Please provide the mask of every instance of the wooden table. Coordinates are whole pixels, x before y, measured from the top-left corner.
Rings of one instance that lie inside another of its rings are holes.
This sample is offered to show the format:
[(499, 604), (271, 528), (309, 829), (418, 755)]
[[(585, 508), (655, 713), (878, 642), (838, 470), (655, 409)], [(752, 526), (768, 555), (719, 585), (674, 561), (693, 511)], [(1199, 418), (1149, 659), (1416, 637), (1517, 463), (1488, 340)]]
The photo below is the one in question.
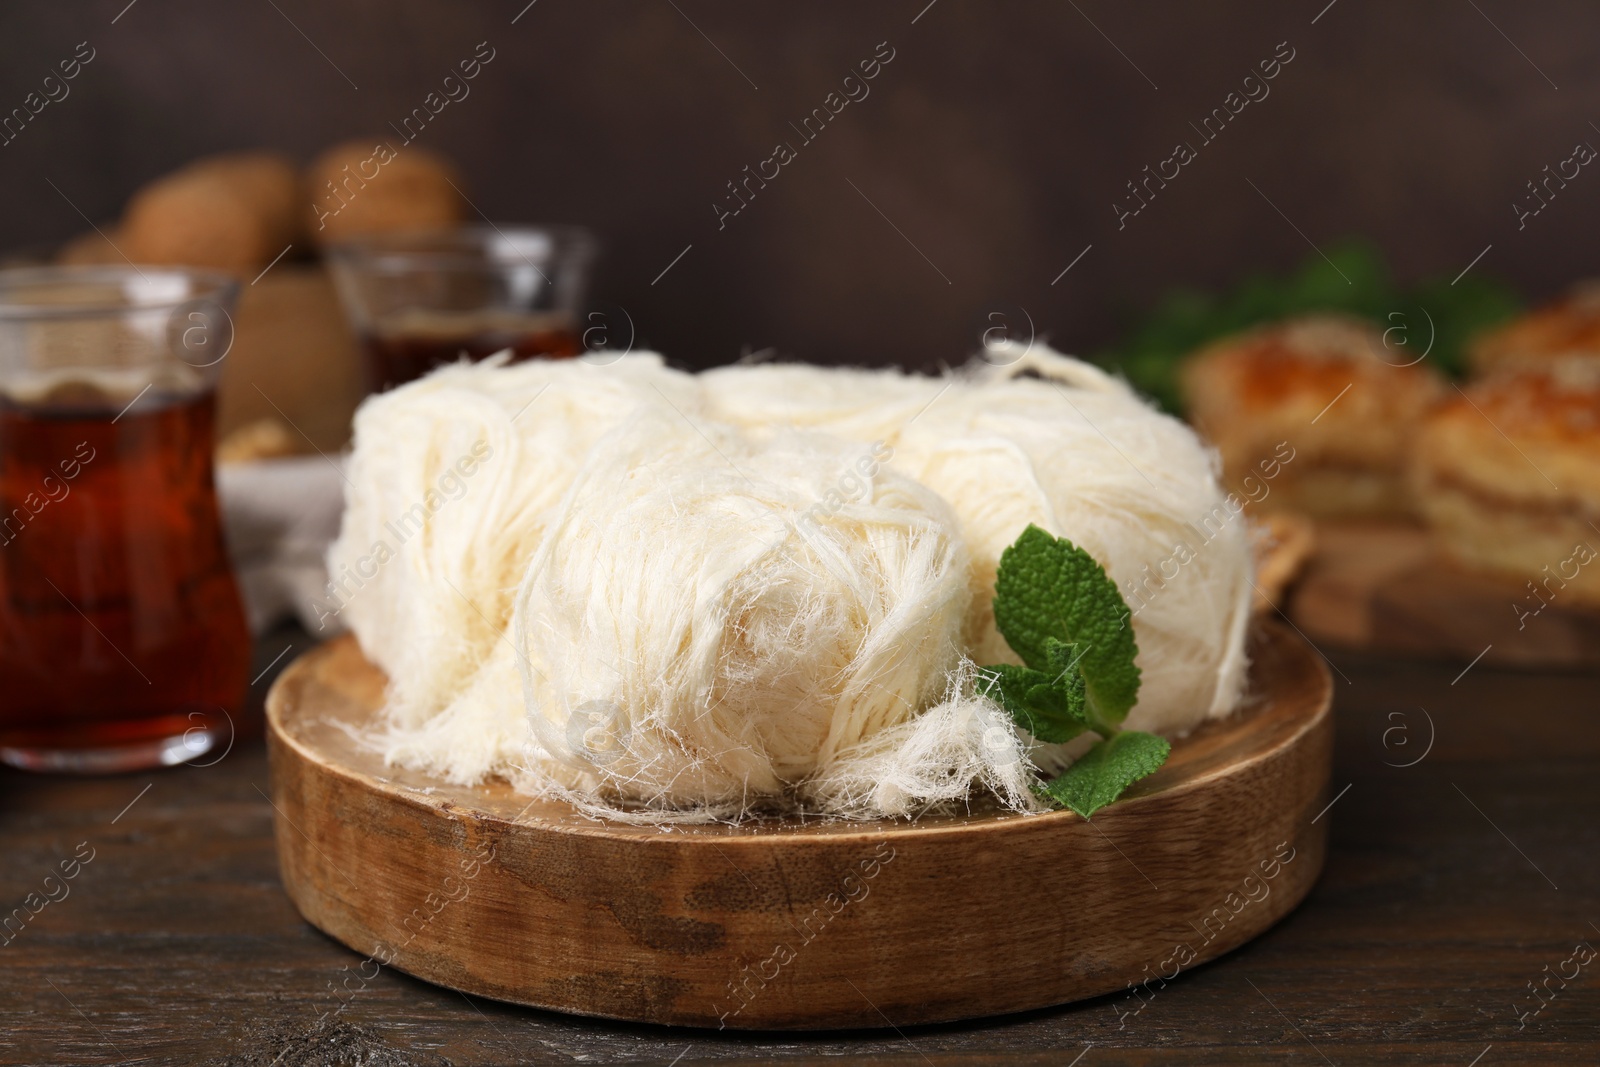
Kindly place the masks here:
[[(1600, 945), (1599, 675), (1518, 673), (1462, 664), (1388, 661), (1330, 651), (1336, 670), (1338, 738), (1331, 849), (1325, 876), (1303, 906), (1254, 944), (1177, 979), (1146, 1002), (1127, 995), (964, 1025), (844, 1033), (748, 1035), (622, 1025), (507, 1007), (427, 985), (387, 969), (368, 980), (358, 956), (303, 923), (278, 885), (262, 743), (244, 736), (214, 765), (90, 780), (0, 772), (0, 916), (17, 907), (76, 852), (93, 857), (0, 951), (0, 1061), (34, 1063), (202, 1062), (298, 1064), (304, 1037), (364, 1046), (366, 1063), (560, 1063), (837, 1062), (840, 1056), (884, 1062), (1081, 1064), (1392, 1063), (1479, 1065), (1600, 1062), (1600, 961), (1578, 967), (1575, 945)], [(274, 673), (310, 639), (286, 629), (259, 644), (255, 709)], [(1139, 843), (1120, 843), (1135, 862)]]

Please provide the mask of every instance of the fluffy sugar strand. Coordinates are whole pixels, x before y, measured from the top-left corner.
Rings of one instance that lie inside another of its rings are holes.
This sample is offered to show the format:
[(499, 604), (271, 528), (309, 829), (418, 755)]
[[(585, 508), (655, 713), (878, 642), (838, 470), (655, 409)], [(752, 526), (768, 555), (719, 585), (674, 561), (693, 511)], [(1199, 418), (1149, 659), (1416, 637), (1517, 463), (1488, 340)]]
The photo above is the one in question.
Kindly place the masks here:
[(1251, 577), (1243, 523), (1219, 490), (1214, 460), (1192, 433), (1095, 368), (1036, 345), (992, 347), (981, 361), (941, 378), (789, 365), (732, 366), (694, 376), (671, 371), (652, 353), (601, 361), (458, 364), (365, 403), (358, 415), (344, 528), (329, 557), (335, 584), (349, 572), (336, 612), (391, 679), (384, 725), (370, 740), (393, 762), (467, 783), (502, 774), (528, 793), (559, 796), (598, 816), (648, 822), (737, 818), (748, 810), (804, 811), (856, 818), (898, 817), (987, 796), (1017, 811), (1035, 807), (1028, 787), (1039, 769), (1064, 767), (1076, 750), (1035, 743), (974, 688), (975, 663), (1017, 661), (995, 629), (990, 604), (999, 555), (1030, 521), (1075, 541), (1103, 564), (1131, 604), (1145, 686), (1127, 725), (1174, 736), (1238, 706)]
[[(575, 771), (585, 789), (654, 810), (724, 810), (787, 797), (865, 740), (914, 719), (940, 699), (961, 658), (959, 637), (968, 605), (967, 558), (946, 505), (936, 495), (897, 473), (879, 469), (861, 477), (857, 499), (826, 511), (809, 510), (865, 451), (833, 438), (787, 432), (760, 444), (716, 423), (697, 429), (665, 414), (633, 418), (598, 444), (561, 505), (519, 588), (514, 624), (533, 736), (541, 751)], [(1016, 762), (1016, 745), (1000, 756)]]

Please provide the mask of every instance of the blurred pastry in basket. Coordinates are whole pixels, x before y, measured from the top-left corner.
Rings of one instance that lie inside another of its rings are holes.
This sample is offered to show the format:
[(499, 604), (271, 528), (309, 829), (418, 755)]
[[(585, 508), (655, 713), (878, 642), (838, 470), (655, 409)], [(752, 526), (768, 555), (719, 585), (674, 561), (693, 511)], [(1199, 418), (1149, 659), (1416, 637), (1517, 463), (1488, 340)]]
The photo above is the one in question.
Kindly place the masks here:
[(120, 239), (114, 228), (107, 227), (105, 231), (93, 230), (67, 241), (56, 253), (55, 261), (61, 265), (88, 266), (118, 265), (128, 262), (118, 250)]
[(373, 233), (446, 228), (458, 224), (464, 216), (460, 177), (452, 165), (442, 157), (411, 145), (396, 149), (383, 141), (352, 141), (332, 147), (311, 164), (306, 174), (311, 202), (306, 226), (314, 241), (324, 247), (346, 238)]
[(1515, 365), (1544, 364), (1572, 355), (1600, 355), (1600, 280), (1591, 279), (1574, 285), (1561, 297), (1476, 338), (1468, 349), (1473, 370), (1480, 374)]
[(1426, 421), (1416, 441), (1411, 473), (1424, 513), (1446, 552), (1466, 565), (1531, 582), (1540, 603), (1562, 599), (1600, 605), (1600, 565), (1594, 561), (1600, 537), (1600, 405), (1600, 356), (1567, 358), (1545, 366), (1513, 366), (1478, 381), (1435, 411)]
[(250, 278), (298, 239), (305, 199), (298, 171), (290, 161), (273, 153), (253, 152), (208, 157), (195, 162), (140, 189), (129, 202), (116, 239), (121, 249), (133, 262), (211, 267)]
[[(1294, 509), (1315, 517), (1404, 516), (1412, 511), (1402, 472), (1410, 438), (1422, 415), (1439, 399), (1443, 386), (1438, 376), (1400, 349), (1386, 347), (1384, 336), (1369, 323), (1345, 316), (1323, 315), (1270, 324), (1211, 344), (1196, 354), (1181, 368), (1181, 383), (1192, 422), (1220, 449), (1227, 483), (1266, 509)], [(1251, 492), (1252, 483), (1268, 493)]]
[(340, 306), (332, 280), (323, 266), (284, 262), (265, 274), (256, 284), (243, 286), (235, 316), (235, 341), (222, 365), (217, 407), (218, 433), (223, 438), (260, 420), (278, 421), (292, 429), (295, 451), (338, 451), (348, 440), (353, 412), (363, 395), (357, 343)]

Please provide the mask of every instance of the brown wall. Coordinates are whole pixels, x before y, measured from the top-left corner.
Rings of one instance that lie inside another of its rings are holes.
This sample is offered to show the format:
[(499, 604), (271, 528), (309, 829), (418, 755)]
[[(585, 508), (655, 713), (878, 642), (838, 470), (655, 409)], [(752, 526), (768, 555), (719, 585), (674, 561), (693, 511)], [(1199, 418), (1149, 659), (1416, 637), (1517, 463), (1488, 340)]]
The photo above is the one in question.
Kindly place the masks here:
[[(1387, 248), (1402, 276), (1456, 272), (1492, 243), (1480, 265), (1539, 296), (1597, 268), (1589, 237), (1600, 220), (1600, 173), (1584, 172), (1520, 233), (1511, 205), (1528, 181), (1586, 139), (1600, 147), (1599, 7), (1575, 3), (1338, 1), (1311, 24), (1326, 1), (1144, 4), (1011, 2), (751, 3), (688, 0), (538, 0), (511, 24), (525, 2), (238, 0), (100, 0), (80, 5), (31, 0), (0, 11), (0, 111), (14, 106), (83, 39), (97, 51), (93, 63), (0, 154), (0, 248), (61, 240), (85, 226), (51, 182), (93, 219), (113, 218), (131, 188), (203, 152), (269, 145), (305, 159), (338, 138), (388, 129), (483, 40), (497, 51), (464, 100), (445, 108), (418, 140), (459, 159), (477, 205), (498, 220), (585, 222), (608, 246), (597, 295), (629, 310), (641, 336), (686, 365), (717, 364), (763, 346), (815, 361), (928, 365), (964, 357), (987, 310), (1019, 306), (1063, 348), (1090, 349), (1114, 337), (1121, 314), (1177, 283), (1213, 284), (1298, 262), (1312, 242), (1365, 233)], [(1142, 213), (1120, 230), (1111, 204), (1145, 165), (1163, 160), (1197, 123), (1285, 40), (1295, 59)], [(790, 129), (886, 40), (895, 57), (810, 145)], [(723, 230), (712, 208), (744, 166), (765, 159), (778, 139), (796, 144), (798, 156)], [(1094, 246), (1057, 285), (1050, 282), (1086, 245)], [(657, 283), (651, 281), (689, 244), (694, 247)]]

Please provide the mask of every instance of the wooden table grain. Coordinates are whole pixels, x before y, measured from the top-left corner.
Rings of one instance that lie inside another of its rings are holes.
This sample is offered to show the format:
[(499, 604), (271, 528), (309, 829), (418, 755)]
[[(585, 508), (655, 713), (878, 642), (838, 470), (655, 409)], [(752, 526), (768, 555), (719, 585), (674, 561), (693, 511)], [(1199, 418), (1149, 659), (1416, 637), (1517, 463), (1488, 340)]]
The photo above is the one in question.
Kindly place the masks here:
[[(1338, 732), (1330, 849), (1325, 875), (1301, 908), (1255, 942), (1142, 997), (1127, 994), (977, 1023), (839, 1033), (766, 1035), (609, 1024), (471, 999), (385, 969), (370, 977), (360, 957), (303, 923), (278, 883), (263, 745), (246, 721), (232, 749), (209, 766), (89, 779), (0, 772), (0, 919), (20, 907), (28, 921), (4, 928), (0, 948), (0, 1063), (270, 1063), (273, 1042), (338, 1020), (384, 1047), (364, 1062), (485, 1064), (618, 1062), (652, 1064), (858, 1061), (949, 1064), (1460, 1064), (1594, 1063), (1600, 1060), (1600, 962), (1582, 963), (1600, 942), (1600, 674), (1526, 673), (1455, 662), (1389, 660), (1328, 650), (1335, 673)], [(273, 674), (310, 641), (302, 632), (284, 629), (259, 643), (253, 715)], [(961, 901), (948, 901), (950, 922), (961, 922)], [(1139, 843), (1121, 843), (1136, 863)]]

